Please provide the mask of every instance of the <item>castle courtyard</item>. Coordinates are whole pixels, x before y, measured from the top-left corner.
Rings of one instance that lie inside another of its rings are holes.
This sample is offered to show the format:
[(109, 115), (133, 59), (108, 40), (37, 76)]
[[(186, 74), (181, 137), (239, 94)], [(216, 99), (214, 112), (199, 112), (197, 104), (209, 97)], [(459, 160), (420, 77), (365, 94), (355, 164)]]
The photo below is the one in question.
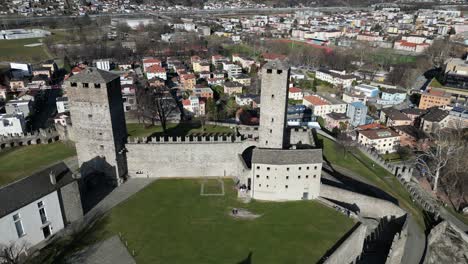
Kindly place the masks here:
[[(157, 180), (125, 202), (116, 207), (86, 234), (83, 243), (91, 244), (121, 233), (123, 241), (128, 241), (128, 252), (134, 252), (136, 263), (309, 263), (315, 263), (355, 224), (351, 219), (333, 209), (326, 207), (315, 201), (275, 202), (252, 201), (246, 204), (239, 201), (232, 179), (224, 179), (224, 195), (201, 195), (202, 182), (206, 186), (205, 193), (222, 193), (221, 186), (217, 180), (187, 179), (164, 179)], [(253, 219), (243, 219), (235, 218), (230, 215), (233, 208), (239, 208), (261, 216)]]

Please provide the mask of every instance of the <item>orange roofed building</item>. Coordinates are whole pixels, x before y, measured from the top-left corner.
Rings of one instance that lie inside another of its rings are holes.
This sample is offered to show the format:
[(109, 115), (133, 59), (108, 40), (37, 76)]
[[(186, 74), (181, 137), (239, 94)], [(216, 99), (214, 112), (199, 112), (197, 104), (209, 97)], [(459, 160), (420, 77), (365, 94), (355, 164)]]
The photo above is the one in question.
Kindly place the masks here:
[(434, 107), (445, 106), (450, 105), (451, 97), (451, 95), (441, 90), (430, 89), (429, 91), (422, 94), (421, 97), (419, 105), (420, 110), (421, 109), (426, 109)]

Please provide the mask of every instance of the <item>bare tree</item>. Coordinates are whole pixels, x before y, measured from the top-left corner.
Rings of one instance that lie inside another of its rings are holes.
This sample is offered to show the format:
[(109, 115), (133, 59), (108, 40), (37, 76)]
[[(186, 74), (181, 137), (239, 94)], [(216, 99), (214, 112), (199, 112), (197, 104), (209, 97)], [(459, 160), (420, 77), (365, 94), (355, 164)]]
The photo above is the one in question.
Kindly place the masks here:
[(416, 164), (419, 165), (424, 175), (428, 176), (429, 178), (433, 180), (433, 191), (437, 193), (442, 170), (446, 167), (450, 160), (457, 155), (459, 155), (463, 148), (464, 143), (460, 139), (457, 133), (454, 133), (450, 128), (445, 130), (437, 130), (430, 136), (432, 144), (428, 149), (417, 155)]
[(24, 256), (27, 247), (26, 243), (17, 243), (13, 242), (7, 245), (1, 245), (0, 243), (0, 263), (11, 264), (19, 264)]
[(164, 134), (167, 134), (167, 126), (168, 120), (171, 115), (177, 108), (177, 104), (170, 92), (167, 88), (163, 87), (164, 88), (156, 88), (152, 91), (151, 100), (151, 104), (149, 108), (152, 116), (153, 125), (156, 118), (161, 124)]

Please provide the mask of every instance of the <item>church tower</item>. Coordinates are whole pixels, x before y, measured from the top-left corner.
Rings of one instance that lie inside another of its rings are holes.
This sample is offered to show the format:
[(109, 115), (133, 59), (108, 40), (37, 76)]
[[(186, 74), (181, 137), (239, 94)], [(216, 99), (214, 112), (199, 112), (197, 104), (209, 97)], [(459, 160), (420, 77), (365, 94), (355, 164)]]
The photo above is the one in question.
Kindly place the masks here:
[(119, 76), (109, 72), (90, 67), (75, 75), (66, 80), (66, 89), (69, 100), (72, 128), (73, 141), (75, 141), (79, 164), (83, 177), (93, 173), (103, 173), (112, 185), (119, 185), (127, 174), (127, 168), (125, 152), (125, 146), (127, 134), (121, 89)]
[(275, 60), (264, 65), (261, 71), (261, 98), (259, 137), (259, 148), (270, 148), (281, 149), (286, 147), (287, 143), (286, 127), (287, 123), (286, 114), (287, 114), (288, 92), (290, 73), (289, 67), (283, 62), (279, 60)]

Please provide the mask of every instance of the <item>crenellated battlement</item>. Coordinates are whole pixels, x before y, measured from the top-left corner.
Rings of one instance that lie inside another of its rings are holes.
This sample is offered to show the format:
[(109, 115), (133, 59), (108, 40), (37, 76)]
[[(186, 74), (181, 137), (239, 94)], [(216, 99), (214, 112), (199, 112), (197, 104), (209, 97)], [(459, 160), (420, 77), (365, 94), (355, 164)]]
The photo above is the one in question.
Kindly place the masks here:
[(38, 144), (46, 144), (54, 142), (60, 139), (58, 132), (53, 127), (48, 129), (40, 129), (37, 131), (26, 133), (20, 133), (0, 136), (0, 151), (10, 148), (18, 146), (22, 146)]
[(246, 139), (242, 136), (237, 136), (233, 134), (210, 134), (206, 135), (191, 135), (183, 137), (179, 136), (170, 136), (148, 137), (137, 137), (128, 139), (128, 144), (169, 144), (167, 143), (174, 144), (181, 143), (188, 144), (192, 143), (196, 144), (205, 143), (240, 143)]

